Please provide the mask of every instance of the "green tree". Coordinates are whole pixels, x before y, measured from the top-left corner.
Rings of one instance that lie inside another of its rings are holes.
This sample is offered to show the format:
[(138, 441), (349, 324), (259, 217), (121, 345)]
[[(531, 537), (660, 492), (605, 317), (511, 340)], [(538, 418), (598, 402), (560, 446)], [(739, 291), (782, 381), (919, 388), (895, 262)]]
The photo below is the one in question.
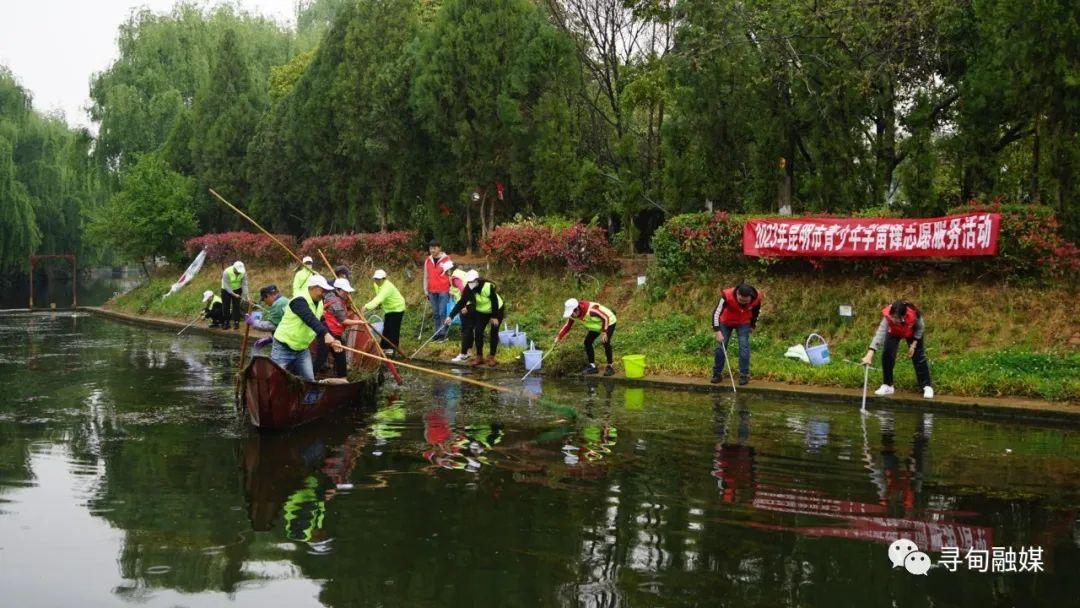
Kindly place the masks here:
[(125, 259), (146, 261), (156, 256), (173, 256), (181, 250), (184, 241), (196, 233), (197, 225), (192, 209), (194, 181), (172, 170), (158, 154), (147, 154), (140, 157), (131, 169), (122, 176), (120, 190), (100, 209), (94, 214), (88, 229), (90, 236), (118, 252)]

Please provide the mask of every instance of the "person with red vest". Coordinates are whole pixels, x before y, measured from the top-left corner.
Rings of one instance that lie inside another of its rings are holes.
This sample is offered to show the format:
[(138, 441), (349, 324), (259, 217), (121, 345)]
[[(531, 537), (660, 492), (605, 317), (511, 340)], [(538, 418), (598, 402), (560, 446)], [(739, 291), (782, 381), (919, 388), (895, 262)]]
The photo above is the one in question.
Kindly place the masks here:
[[(349, 309), (347, 301), (349, 295), (355, 291), (348, 279), (342, 277), (335, 280), (332, 285), (334, 289), (325, 293), (323, 300), (323, 315), (322, 320), (331, 335), (342, 342), (346, 342), (345, 333), (346, 329), (363, 324), (361, 320), (350, 317)], [(347, 376), (347, 360), (345, 351), (333, 351), (335, 377), (342, 378)], [(325, 344), (319, 344), (313, 368), (316, 373), (320, 372), (326, 364), (330, 350)]]
[(574, 324), (575, 320), (581, 321), (587, 332), (584, 341), (584, 347), (588, 362), (582, 373), (587, 374), (598, 374), (598, 369), (595, 363), (594, 341), (599, 337), (603, 346), (607, 363), (604, 373), (605, 377), (614, 375), (612, 337), (616, 328), (617, 318), (614, 312), (609, 308), (597, 302), (592, 302), (571, 298), (565, 301), (563, 317), (566, 321), (556, 336), (555, 343), (561, 342), (569, 332)]
[(721, 295), (712, 315), (712, 324), (719, 346), (715, 349), (713, 373), (711, 383), (716, 384), (722, 381), (727, 356), (726, 347), (733, 331), (737, 333), (739, 355), (739, 385), (746, 385), (749, 381), (750, 355), (749, 336), (759, 317), (762, 298), (761, 292), (743, 281), (735, 287), (722, 290)]
[(434, 239), (429, 242), (429, 255), (424, 260), (423, 288), (431, 306), (435, 331), (434, 341), (446, 341), (449, 329), (445, 324), (447, 305), (450, 299), (450, 277), (443, 271), (442, 264), (452, 260), (449, 256), (442, 252), (440, 243)]
[(882, 319), (867, 351), (861, 362), (865, 365), (870, 365), (873, 359), (874, 353), (884, 345), (882, 355), (883, 383), (874, 393), (879, 396), (893, 395), (895, 391), (893, 375), (899, 343), (902, 339), (909, 345), (908, 356), (912, 359), (918, 383), (922, 389), (925, 400), (934, 398), (928, 362), (924, 346), (924, 322), (920, 311), (911, 303), (902, 300), (898, 300), (882, 309)]

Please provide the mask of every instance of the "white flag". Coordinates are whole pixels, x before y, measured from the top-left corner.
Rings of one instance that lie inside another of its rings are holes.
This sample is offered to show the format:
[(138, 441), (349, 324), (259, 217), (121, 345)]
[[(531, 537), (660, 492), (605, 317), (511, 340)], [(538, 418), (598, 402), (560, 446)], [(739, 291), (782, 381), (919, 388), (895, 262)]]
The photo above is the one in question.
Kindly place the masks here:
[(206, 252), (204, 248), (195, 258), (176, 282), (171, 287), (169, 292), (162, 297), (164, 298), (175, 293), (192, 280), (202, 267), (206, 256)]

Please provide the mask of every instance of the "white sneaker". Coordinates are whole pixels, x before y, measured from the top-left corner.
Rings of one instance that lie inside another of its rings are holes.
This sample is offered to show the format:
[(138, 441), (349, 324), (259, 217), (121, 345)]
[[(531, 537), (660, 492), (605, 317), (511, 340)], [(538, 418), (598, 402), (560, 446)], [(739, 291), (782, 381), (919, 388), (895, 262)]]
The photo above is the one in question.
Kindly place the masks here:
[(930, 386), (926, 386), (923, 390), (923, 399), (934, 399), (934, 389)]
[(454, 363), (460, 363), (465, 362), (469, 360), (469, 354), (459, 354), (450, 360), (450, 361)]
[(874, 394), (878, 396), (886, 396), (894, 394), (895, 390), (893, 386), (883, 384), (876, 390)]

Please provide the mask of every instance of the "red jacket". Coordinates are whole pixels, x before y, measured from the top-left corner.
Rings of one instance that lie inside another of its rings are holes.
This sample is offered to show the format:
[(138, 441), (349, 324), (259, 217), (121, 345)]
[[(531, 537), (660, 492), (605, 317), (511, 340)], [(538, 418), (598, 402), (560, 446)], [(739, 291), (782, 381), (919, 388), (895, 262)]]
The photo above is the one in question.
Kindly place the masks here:
[(712, 320), (714, 331), (719, 331), (721, 325), (736, 327), (744, 325), (754, 325), (760, 310), (762, 298), (761, 292), (756, 289), (751, 301), (748, 305), (744, 306), (738, 303), (736, 295), (736, 288), (732, 287), (722, 291), (720, 300), (714, 311)]
[(890, 306), (887, 306), (882, 309), (882, 314), (888, 324), (888, 334), (897, 337), (904, 339), (913, 339), (918, 316), (918, 311), (913, 304), (908, 304), (904, 319), (901, 324), (895, 323), (889, 314)]
[(427, 291), (435, 293), (448, 293), (450, 285), (450, 278), (442, 271), (441, 264), (452, 259), (448, 255), (444, 254), (436, 263), (430, 255), (425, 258), (424, 264), (427, 281)]

